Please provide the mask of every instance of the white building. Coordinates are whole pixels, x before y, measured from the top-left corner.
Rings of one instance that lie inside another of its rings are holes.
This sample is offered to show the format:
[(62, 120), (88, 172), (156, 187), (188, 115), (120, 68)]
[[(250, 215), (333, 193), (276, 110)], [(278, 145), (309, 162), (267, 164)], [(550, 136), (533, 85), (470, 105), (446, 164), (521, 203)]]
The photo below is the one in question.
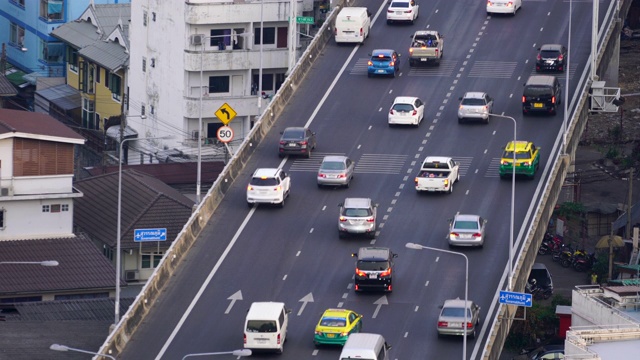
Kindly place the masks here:
[[(202, 120), (203, 147), (213, 146), (216, 131), (223, 124), (216, 114), (223, 104), (227, 104), (238, 114), (229, 124), (234, 130), (234, 143), (239, 143), (251, 129), (251, 123), (268, 104), (269, 99), (260, 98), (260, 84), (265, 95), (273, 95), (284, 81), (288, 71), (294, 65), (300, 51), (298, 30), (290, 32), (289, 19), (293, 11), (294, 17), (313, 10), (313, 0), (245, 0), (192, 0), (190, 1), (134, 1), (131, 6), (130, 55), (128, 87), (129, 96), (127, 125), (135, 130), (140, 137), (164, 136), (169, 134), (176, 137), (166, 142), (167, 147), (188, 151), (189, 147), (197, 147), (200, 116)], [(260, 34), (261, 22), (264, 28), (261, 47)], [(262, 84), (258, 77), (262, 68)]]

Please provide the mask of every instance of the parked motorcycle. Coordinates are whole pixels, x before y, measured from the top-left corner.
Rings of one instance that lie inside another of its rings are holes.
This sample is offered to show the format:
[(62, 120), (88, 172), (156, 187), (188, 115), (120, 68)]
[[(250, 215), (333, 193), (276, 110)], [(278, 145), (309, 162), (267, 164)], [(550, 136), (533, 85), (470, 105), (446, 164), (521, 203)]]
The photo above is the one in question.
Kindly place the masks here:
[(545, 234), (545, 238), (544, 238), (538, 251), (538, 255), (545, 255), (549, 253), (556, 251), (561, 248), (562, 244), (562, 240), (558, 235)]
[(569, 267), (573, 266), (576, 261), (580, 259), (584, 259), (587, 255), (586, 251), (585, 251), (581, 249), (577, 249), (572, 252), (573, 253), (567, 254), (563, 254), (563, 256), (561, 260), (561, 265), (564, 267)]
[(570, 266), (570, 260), (573, 253), (573, 249), (571, 245), (569, 244), (561, 244), (559, 249), (556, 250), (552, 252), (552, 258), (553, 260), (561, 263), (562, 264), (563, 259), (568, 259), (569, 261), (567, 266), (564, 267), (566, 267)]
[(582, 272), (588, 271), (592, 268), (596, 261), (595, 255), (594, 253), (590, 253), (588, 254), (583, 256), (575, 257), (572, 263), (573, 268), (577, 271)]
[(525, 292), (532, 294), (533, 300), (549, 299), (553, 294), (552, 288), (548, 287), (538, 286), (536, 279), (532, 279), (525, 285)]

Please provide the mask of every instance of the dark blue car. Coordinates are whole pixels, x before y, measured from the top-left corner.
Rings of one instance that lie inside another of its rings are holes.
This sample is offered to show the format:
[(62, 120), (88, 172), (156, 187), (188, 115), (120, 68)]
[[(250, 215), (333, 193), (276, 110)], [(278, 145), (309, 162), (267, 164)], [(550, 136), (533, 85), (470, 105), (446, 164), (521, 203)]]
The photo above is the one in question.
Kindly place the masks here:
[(372, 52), (370, 60), (368, 62), (368, 77), (371, 77), (375, 75), (391, 75), (393, 78), (399, 70), (399, 58), (400, 54), (393, 50), (389, 49), (377, 49)]

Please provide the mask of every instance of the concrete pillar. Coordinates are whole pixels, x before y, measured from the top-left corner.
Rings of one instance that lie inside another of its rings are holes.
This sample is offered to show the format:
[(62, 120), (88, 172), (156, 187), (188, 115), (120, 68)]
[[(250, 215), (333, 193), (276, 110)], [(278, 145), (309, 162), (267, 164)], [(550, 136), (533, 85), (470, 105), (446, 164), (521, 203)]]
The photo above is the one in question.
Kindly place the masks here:
[(614, 48), (613, 55), (610, 60), (607, 66), (602, 80), (606, 82), (606, 87), (618, 87), (618, 81), (620, 57), (620, 36), (614, 34), (612, 41), (614, 42)]

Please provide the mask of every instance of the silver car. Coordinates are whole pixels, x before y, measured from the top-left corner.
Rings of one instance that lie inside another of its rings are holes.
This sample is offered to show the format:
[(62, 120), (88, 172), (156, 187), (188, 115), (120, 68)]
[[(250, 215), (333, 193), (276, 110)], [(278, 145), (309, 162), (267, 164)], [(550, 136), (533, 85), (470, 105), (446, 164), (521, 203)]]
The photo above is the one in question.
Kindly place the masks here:
[(477, 215), (463, 214), (456, 214), (454, 218), (449, 220), (449, 230), (448, 241), (450, 246), (476, 246), (483, 247), (485, 236), (485, 226), (487, 221), (483, 218)]
[(349, 187), (354, 175), (355, 162), (345, 156), (325, 156), (319, 169), (317, 176), (317, 183), (318, 187), (327, 186), (342, 186)]
[(460, 97), (460, 103), (458, 111), (458, 122), (461, 123), (467, 119), (480, 120), (487, 124), (489, 123), (489, 117), (493, 110), (494, 99), (484, 92), (466, 92), (463, 97)]
[(376, 219), (378, 204), (374, 204), (370, 198), (346, 198), (344, 202), (338, 205), (340, 209), (338, 223), (339, 237), (342, 238), (349, 234), (365, 234), (371, 238), (375, 237), (377, 217)]
[(480, 307), (471, 300), (467, 299), (467, 305), (466, 309), (467, 313), (467, 323), (464, 327), (465, 319), (465, 299), (456, 298), (445, 301), (438, 318), (437, 329), (439, 337), (445, 335), (456, 335), (461, 336), (465, 335), (475, 338), (477, 329), (480, 322)]

